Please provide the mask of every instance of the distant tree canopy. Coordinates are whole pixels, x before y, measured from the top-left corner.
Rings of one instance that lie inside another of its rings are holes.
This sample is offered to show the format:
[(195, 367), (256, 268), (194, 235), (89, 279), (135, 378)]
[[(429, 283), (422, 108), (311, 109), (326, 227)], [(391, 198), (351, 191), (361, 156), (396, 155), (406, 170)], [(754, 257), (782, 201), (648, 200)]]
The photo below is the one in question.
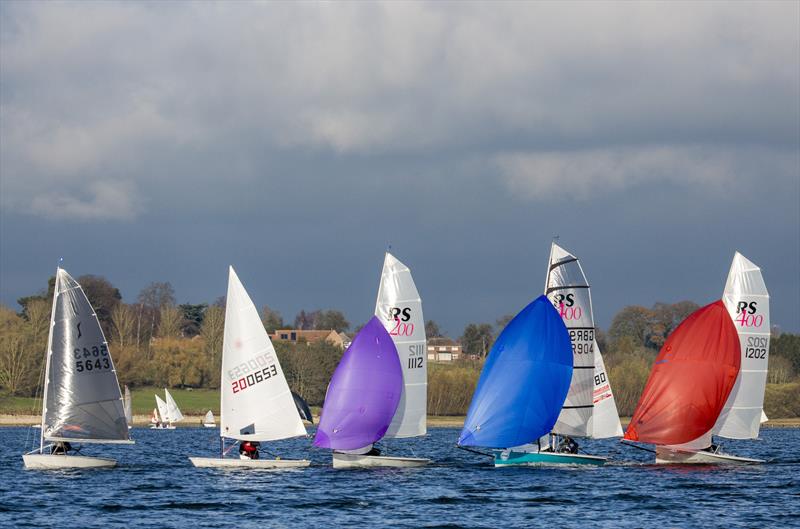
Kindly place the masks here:
[(294, 322), (294, 328), (304, 330), (328, 330), (332, 329), (338, 332), (345, 332), (350, 328), (350, 324), (342, 312), (337, 310), (316, 310), (308, 312), (302, 309), (296, 316)]
[(425, 324), (425, 333), (427, 338), (434, 338), (442, 336), (439, 326), (434, 320), (427, 320)]
[(208, 305), (204, 303), (200, 304), (183, 304), (178, 306), (183, 315), (183, 324), (181, 330), (183, 336), (190, 337), (198, 335), (203, 321), (204, 315)]
[(609, 329), (608, 335), (613, 342), (625, 337), (632, 338), (634, 342), (650, 349), (659, 350), (664, 343), (668, 335), (690, 314), (700, 307), (691, 301), (682, 301), (674, 304), (658, 302), (650, 309), (639, 306), (627, 306), (616, 314)]
[(460, 340), (464, 353), (470, 355), (475, 355), (481, 357), (487, 357), (495, 339), (492, 325), (488, 324), (477, 324), (471, 323), (466, 326)]
[(285, 324), (281, 315), (278, 311), (272, 309), (268, 306), (264, 306), (262, 309), (262, 322), (269, 335), (280, 329), (285, 328)]

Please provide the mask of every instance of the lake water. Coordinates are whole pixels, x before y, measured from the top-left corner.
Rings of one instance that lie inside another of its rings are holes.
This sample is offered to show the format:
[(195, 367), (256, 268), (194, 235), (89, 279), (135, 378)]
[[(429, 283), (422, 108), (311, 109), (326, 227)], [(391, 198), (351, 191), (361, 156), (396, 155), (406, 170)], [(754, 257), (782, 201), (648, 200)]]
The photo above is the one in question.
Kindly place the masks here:
[(485, 458), (453, 448), (459, 429), (433, 428), (427, 438), (383, 443), (384, 453), (433, 457), (437, 463), (424, 469), (332, 470), (329, 452), (310, 448), (310, 440), (300, 439), (271, 443), (269, 447), (284, 457), (309, 457), (313, 463), (308, 469), (284, 471), (224, 471), (193, 468), (186, 456), (218, 453), (217, 430), (188, 428), (171, 431), (133, 430), (136, 446), (85, 446), (84, 454), (117, 456), (119, 467), (112, 470), (49, 472), (24, 470), (20, 455), (39, 432), (28, 428), (0, 428), (0, 527), (34, 527), (95, 528), (118, 527), (212, 528), (319, 527), (587, 527), (592, 528), (681, 527), (768, 528), (800, 527), (800, 429), (765, 429), (761, 441), (726, 442), (726, 452), (769, 460), (767, 464), (743, 467), (654, 466), (651, 454), (621, 445), (618, 441), (588, 441), (583, 444), (590, 452), (612, 458), (613, 462), (601, 468), (493, 468)]

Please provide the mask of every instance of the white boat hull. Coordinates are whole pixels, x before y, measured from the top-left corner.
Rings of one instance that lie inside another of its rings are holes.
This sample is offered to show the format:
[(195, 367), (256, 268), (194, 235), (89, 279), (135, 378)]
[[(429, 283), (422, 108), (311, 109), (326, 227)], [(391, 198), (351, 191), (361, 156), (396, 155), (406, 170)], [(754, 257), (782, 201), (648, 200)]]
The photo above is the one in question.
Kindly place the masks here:
[(203, 426), (206, 428), (215, 428), (216, 426), (216, 424), (211, 424), (203, 423)]
[(158, 426), (152, 425), (151, 424), (150, 429), (159, 430), (174, 430), (177, 428), (176, 427), (172, 425), (166, 426)]
[(202, 468), (237, 468), (260, 469), (273, 469), (294, 468), (307, 467), (311, 464), (309, 460), (271, 459), (244, 459), (220, 458), (190, 457), (189, 459), (195, 467)]
[(730, 465), (757, 464), (764, 463), (765, 461), (726, 454), (703, 451), (681, 450), (659, 446), (656, 446), (656, 464), (726, 464)]
[(399, 457), (350, 454), (333, 452), (333, 468), (338, 469), (353, 468), (376, 467), (389, 467), (404, 468), (419, 467), (427, 465), (431, 463), (430, 459), (419, 458)]
[(103, 468), (111, 468), (116, 466), (116, 460), (108, 458), (73, 455), (66, 455), (40, 454), (37, 453), (33, 454), (23, 454), (23, 458), (25, 469), (49, 470), (62, 469)]

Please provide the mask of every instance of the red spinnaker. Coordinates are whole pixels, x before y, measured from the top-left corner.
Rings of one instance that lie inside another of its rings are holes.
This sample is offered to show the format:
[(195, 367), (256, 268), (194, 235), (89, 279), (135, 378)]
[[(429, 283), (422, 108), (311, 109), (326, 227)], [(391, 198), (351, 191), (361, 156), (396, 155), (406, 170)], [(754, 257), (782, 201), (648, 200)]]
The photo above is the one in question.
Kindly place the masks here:
[(722, 301), (717, 301), (694, 312), (681, 323), (670, 335), (659, 353), (624, 438), (635, 441), (664, 445), (680, 444), (695, 440), (712, 429), (735, 383), (741, 364), (739, 339), (732, 321)]

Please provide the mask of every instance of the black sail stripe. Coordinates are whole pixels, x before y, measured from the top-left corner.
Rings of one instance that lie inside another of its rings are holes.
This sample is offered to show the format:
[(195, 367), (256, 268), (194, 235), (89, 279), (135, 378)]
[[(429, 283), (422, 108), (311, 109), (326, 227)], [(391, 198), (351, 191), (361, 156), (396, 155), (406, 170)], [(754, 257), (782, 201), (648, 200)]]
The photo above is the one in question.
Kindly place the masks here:
[(578, 261), (578, 259), (574, 257), (571, 257), (550, 265), (549, 271), (550, 270), (551, 271), (556, 268), (564, 265), (567, 264)]
[(577, 409), (592, 408), (595, 406), (592, 404), (590, 405), (570, 406), (562, 406), (562, 409)]
[(557, 290), (574, 289), (581, 289), (585, 288), (587, 289), (591, 287), (588, 285), (577, 285), (575, 286), (561, 286), (549, 287), (546, 292), (546, 294), (548, 294), (553, 291)]

